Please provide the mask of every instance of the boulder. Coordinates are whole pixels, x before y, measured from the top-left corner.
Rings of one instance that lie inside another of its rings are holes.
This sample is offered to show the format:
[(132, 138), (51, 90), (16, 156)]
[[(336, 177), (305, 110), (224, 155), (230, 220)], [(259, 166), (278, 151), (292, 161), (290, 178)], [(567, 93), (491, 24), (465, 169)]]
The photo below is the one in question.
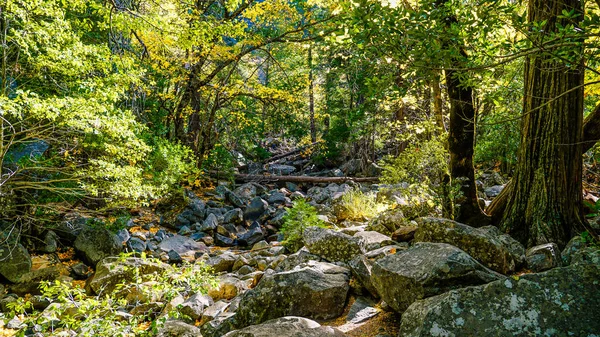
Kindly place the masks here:
[(231, 300), (243, 291), (245, 287), (244, 283), (236, 277), (225, 275), (220, 277), (216, 286), (208, 290), (208, 295), (216, 301), (223, 299), (227, 300)]
[(219, 255), (211, 257), (206, 261), (206, 265), (211, 266), (216, 273), (223, 272), (231, 272), (234, 264), (236, 260), (236, 256), (230, 252), (225, 252)]
[(92, 291), (97, 294), (101, 292), (106, 293), (110, 293), (115, 290), (117, 285), (127, 282), (133, 282), (138, 274), (144, 279), (144, 275), (155, 273), (162, 273), (174, 270), (167, 264), (154, 262), (144, 259), (132, 257), (124, 259), (113, 257), (108, 257), (101, 261), (96, 268), (96, 272), (90, 281), (89, 285)]
[(380, 233), (385, 235), (390, 236), (399, 228), (407, 225), (409, 220), (406, 220), (403, 213), (399, 208), (387, 210), (381, 213), (375, 218), (370, 221), (366, 229), (368, 231), (376, 231)]
[(484, 194), (485, 192), (486, 197), (491, 198), (498, 196), (502, 191), (504, 189), (504, 185), (493, 185), (495, 186), (488, 187), (484, 189)]
[(529, 248), (526, 252), (526, 258), (527, 268), (535, 272), (545, 271), (546, 270), (561, 266), (562, 264), (562, 260), (561, 253), (558, 247), (555, 243), (548, 243)]
[(417, 226), (409, 225), (405, 226), (402, 226), (395, 230), (391, 235), (392, 239), (398, 242), (409, 242), (413, 240), (416, 232), (418, 228)]
[(265, 275), (254, 289), (246, 292), (241, 299), (237, 313), (237, 318), (240, 327), (263, 323), (268, 320), (286, 316), (299, 316), (316, 319), (328, 319), (340, 316), (344, 308), (349, 289), (349, 278), (347, 269), (326, 263), (316, 262), (310, 267), (305, 267), (289, 271)]
[(575, 236), (569, 241), (561, 253), (563, 265), (567, 266), (567, 265), (571, 264), (571, 257), (574, 253), (587, 246), (586, 241), (580, 236)]
[(104, 228), (98, 228), (84, 227), (79, 234), (74, 243), (74, 247), (76, 251), (86, 263), (92, 266), (96, 266), (101, 260), (107, 257), (119, 255), (122, 251), (123, 246), (119, 238), (108, 230)]
[(227, 333), (235, 329), (235, 327), (237, 324), (236, 318), (236, 314), (231, 312), (223, 312), (216, 317), (212, 320), (208, 322), (201, 326), (201, 335), (198, 335), (198, 337), (222, 337)]
[(407, 309), (409, 305), (418, 300), (443, 293), (453, 289), (487, 283), (503, 278), (503, 276), (485, 267), (459, 248), (443, 243), (417, 243), (413, 247), (382, 258), (375, 262), (371, 270), (373, 284), (382, 299), (396, 311), (401, 313)]
[(203, 314), (205, 310), (210, 306), (214, 304), (213, 300), (210, 296), (206, 295), (198, 294), (194, 294), (189, 298), (182, 303), (179, 308), (179, 312), (189, 317), (193, 322), (199, 319)]
[(363, 250), (364, 251), (369, 251), (380, 248), (384, 246), (391, 245), (394, 243), (390, 237), (375, 231), (361, 231), (354, 234), (354, 237), (359, 239), (359, 243)]
[(127, 242), (127, 247), (129, 251), (136, 252), (143, 252), (146, 250), (147, 246), (146, 247), (146, 242), (136, 237), (131, 237)]
[[(426, 217), (417, 219), (418, 228), (415, 234), (414, 241), (419, 242), (425, 242), (448, 243), (461, 249), (486, 266), (491, 269), (504, 274), (514, 272), (523, 262), (524, 248), (515, 240), (509, 237), (504, 237), (500, 240), (501, 233), (490, 228), (480, 229), (446, 219)], [(521, 247), (514, 252), (514, 246)], [(505, 242), (509, 240), (513, 242), (508, 245)]]
[(301, 264), (312, 260), (316, 261), (320, 261), (322, 259), (318, 256), (310, 253), (306, 247), (303, 247), (295, 253), (288, 256), (280, 262), (277, 266), (276, 271), (280, 272), (283, 271), (288, 271), (293, 269)]
[(48, 254), (54, 253), (57, 251), (58, 245), (58, 236), (55, 232), (51, 231), (47, 231), (44, 237), (44, 242), (40, 250), (45, 253), (50, 253)]
[(252, 222), (257, 220), (265, 213), (268, 208), (268, 203), (260, 197), (256, 197), (251, 200), (244, 213), (244, 219), (247, 221)]
[(217, 217), (214, 213), (210, 213), (206, 218), (203, 222), (204, 223), (195, 226), (195, 229), (202, 232), (212, 231), (216, 229), (219, 224), (218, 221)]
[(450, 292), (415, 302), (403, 314), (399, 336), (415, 337), (420, 336), (540, 336), (597, 336), (600, 329), (600, 321), (597, 316), (600, 311), (600, 267), (596, 265), (578, 265), (561, 268), (556, 268), (543, 273), (523, 275), (517, 279), (509, 278), (484, 285), (454, 290)]
[(272, 164), (268, 166), (268, 171), (273, 174), (278, 175), (288, 175), (297, 170), (294, 166), (288, 165)]
[(303, 234), (303, 240), (310, 253), (317, 255), (331, 262), (340, 261), (346, 262), (363, 253), (363, 250), (360, 244), (360, 240), (349, 235), (332, 230), (319, 227), (308, 227)]
[(177, 252), (180, 256), (194, 256), (195, 252), (208, 252), (208, 249), (205, 244), (195, 241), (191, 238), (179, 235), (174, 235), (174, 236), (166, 238), (159, 243), (159, 249), (165, 252), (173, 251)]
[(240, 330), (231, 331), (222, 337), (300, 337), (342, 337), (346, 335), (334, 328), (330, 327), (325, 327), (314, 321), (300, 317), (288, 316), (267, 321), (261, 324), (250, 326)]
[(181, 321), (173, 320), (167, 320), (162, 327), (158, 329), (157, 337), (197, 337), (202, 335), (200, 329), (195, 326)]
[(250, 247), (264, 239), (264, 234), (260, 226), (257, 222), (253, 222), (253, 224), (249, 227), (247, 231), (239, 235), (238, 236), (238, 244), (242, 246), (248, 246)]
[(224, 223), (241, 224), (243, 221), (243, 212), (240, 208), (236, 208), (229, 211), (224, 214), (223, 221)]
[(31, 257), (26, 248), (22, 244), (18, 243), (5, 242), (0, 245), (0, 275), (11, 282), (19, 282), (22, 277), (30, 272), (32, 267), (32, 262)]

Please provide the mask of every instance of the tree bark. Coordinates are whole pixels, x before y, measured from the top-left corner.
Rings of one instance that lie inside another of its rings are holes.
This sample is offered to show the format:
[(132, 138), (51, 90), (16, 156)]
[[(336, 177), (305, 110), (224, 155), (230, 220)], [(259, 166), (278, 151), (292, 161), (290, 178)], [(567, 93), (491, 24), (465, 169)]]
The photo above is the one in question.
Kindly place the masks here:
[[(481, 208), (478, 201), (473, 162), (475, 127), (475, 110), (473, 104), (473, 87), (461, 80), (464, 76), (460, 71), (445, 69), (445, 75), (448, 97), (450, 101), (450, 114), (448, 148), (450, 155), (450, 173), (452, 185), (458, 185), (461, 195), (457, 202), (455, 213), (457, 221), (478, 227), (488, 224), (489, 220)], [(458, 51), (461, 56), (455, 56), (451, 61), (451, 69), (457, 69), (463, 68), (463, 60), (468, 57), (460, 45)], [(459, 22), (453, 13), (447, 12), (443, 21), (450, 31), (452, 24)], [(447, 11), (444, 7), (447, 0), (439, 0), (435, 3), (439, 9)], [(451, 48), (449, 41), (443, 39), (442, 44), (444, 48)]]
[[(500, 229), (529, 247), (540, 244), (553, 242), (562, 247), (566, 244), (575, 228), (583, 228), (582, 201), (582, 156), (583, 86), (583, 68), (576, 63), (568, 65), (547, 52), (527, 56), (525, 67), (524, 117), (522, 121), (519, 151), (519, 160), (512, 183), (506, 194), (506, 202), (500, 223)], [(528, 22), (540, 22), (546, 20), (545, 32), (557, 31), (557, 23), (564, 26), (574, 22), (558, 18), (564, 9), (568, 12), (574, 9), (580, 13), (578, 20), (582, 18), (582, 8), (579, 0), (530, 0), (528, 11)], [(532, 36), (534, 44), (540, 42), (544, 35)]]
[(316, 142), (316, 131), (315, 118), (314, 95), (314, 85), (313, 62), (313, 44), (311, 43), (309, 44), (308, 55), (309, 79), (309, 103), (310, 123), (311, 142)]

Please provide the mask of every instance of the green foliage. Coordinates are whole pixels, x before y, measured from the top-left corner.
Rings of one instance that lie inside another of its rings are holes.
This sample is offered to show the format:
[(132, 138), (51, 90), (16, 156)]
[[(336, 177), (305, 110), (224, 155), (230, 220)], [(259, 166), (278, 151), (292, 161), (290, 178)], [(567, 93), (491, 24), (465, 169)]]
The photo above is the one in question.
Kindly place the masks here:
[(192, 151), (186, 146), (163, 139), (158, 138), (155, 142), (154, 148), (149, 157), (149, 164), (147, 170), (153, 178), (153, 183), (159, 196), (175, 190), (180, 185), (182, 181), (186, 181), (194, 180), (200, 173), (195, 165), (196, 159)]
[[(151, 312), (143, 314), (136, 314), (127, 319), (123, 319), (122, 313), (141, 305), (147, 305), (154, 302), (167, 303), (176, 296), (181, 295), (185, 297), (197, 292), (206, 293), (209, 288), (216, 286), (216, 279), (211, 273), (211, 269), (202, 263), (187, 264), (175, 272), (168, 271), (158, 274), (143, 275), (143, 281), (138, 267), (134, 268), (133, 272), (136, 276), (132, 282), (119, 285), (114, 291), (96, 296), (88, 296), (83, 288), (60, 281), (42, 282), (40, 288), (43, 297), (51, 302), (50, 306), (42, 313), (34, 311), (25, 318), (24, 322), (29, 329), (35, 326), (37, 330), (45, 335), (54, 335), (64, 331), (74, 331), (79, 336), (154, 336), (159, 328), (168, 318), (181, 316), (173, 307), (170, 312), (158, 317)], [(21, 299), (9, 305), (13, 315), (18, 314), (24, 314), (32, 309), (30, 303)], [(26, 328), (19, 330), (18, 336), (24, 336)], [(157, 259), (152, 262), (161, 263)]]
[(353, 189), (345, 193), (342, 196), (334, 205), (334, 210), (338, 220), (356, 220), (363, 221), (374, 217), (389, 208), (388, 204), (380, 200), (378, 202), (376, 193), (364, 193), (358, 189)]
[(287, 214), (283, 218), (284, 222), (280, 232), (284, 235), (284, 240), (282, 243), (289, 251), (296, 252), (304, 245), (302, 236), (305, 229), (311, 227), (320, 227), (325, 228), (327, 227), (325, 223), (317, 217), (317, 210), (303, 199), (299, 199), (294, 202), (293, 207), (287, 210)]

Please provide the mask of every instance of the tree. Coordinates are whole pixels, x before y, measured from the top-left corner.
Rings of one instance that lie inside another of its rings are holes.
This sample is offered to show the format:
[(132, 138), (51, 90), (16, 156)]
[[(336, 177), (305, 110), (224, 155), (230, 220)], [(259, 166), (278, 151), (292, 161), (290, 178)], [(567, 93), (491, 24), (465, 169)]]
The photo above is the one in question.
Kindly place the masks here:
[(533, 48), (537, 48), (545, 42), (567, 32), (576, 37), (562, 43), (569, 48), (549, 46), (527, 56), (525, 67), (525, 82), (521, 136), (516, 173), (506, 196), (506, 203), (500, 223), (500, 228), (528, 246), (552, 242), (564, 247), (574, 230), (582, 227), (584, 221), (582, 211), (582, 147), (583, 97), (582, 39), (577, 37), (578, 24), (583, 18), (582, 3), (578, 0), (531, 0), (528, 7), (529, 37)]

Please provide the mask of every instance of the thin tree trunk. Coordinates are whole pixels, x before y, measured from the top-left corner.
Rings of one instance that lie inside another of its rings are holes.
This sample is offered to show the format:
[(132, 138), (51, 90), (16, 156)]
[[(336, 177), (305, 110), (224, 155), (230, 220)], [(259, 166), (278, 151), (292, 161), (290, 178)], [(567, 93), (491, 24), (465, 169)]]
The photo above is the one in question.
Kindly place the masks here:
[(436, 77), (431, 83), (433, 94), (434, 115), (435, 115), (437, 125), (442, 131), (446, 131), (443, 118), (443, 113), (442, 94), (439, 81)]
[(316, 131), (315, 118), (314, 95), (314, 85), (313, 62), (313, 45), (314, 44), (310, 43), (308, 53), (309, 80), (309, 103), (310, 123), (311, 142), (316, 142)]
[[(459, 185), (460, 197), (457, 201), (456, 220), (474, 226), (482, 226), (487, 224), (489, 220), (481, 209), (478, 201), (473, 162), (475, 127), (475, 110), (473, 104), (473, 87), (460, 80), (465, 76), (458, 71), (446, 69), (445, 76), (448, 96), (450, 101), (450, 117), (448, 141), (448, 149), (450, 153), (450, 173), (452, 185)], [(455, 56), (450, 63), (453, 69), (462, 68), (463, 61), (467, 56), (463, 49), (459, 49), (460, 56)], [(444, 21), (448, 28), (458, 22), (453, 13), (448, 12)], [(445, 5), (448, 0), (438, 0), (436, 4), (439, 9), (446, 11)], [(442, 41), (444, 48), (450, 48), (450, 43), (446, 40)]]
[[(506, 194), (506, 203), (499, 228), (527, 246), (553, 242), (561, 247), (566, 244), (575, 228), (582, 228), (584, 222), (582, 212), (582, 155), (583, 87), (577, 88), (583, 84), (584, 73), (581, 66), (565, 64), (547, 53), (527, 56), (525, 67), (524, 117), (522, 121), (518, 163), (511, 187)], [(579, 13), (583, 13), (580, 0), (530, 0), (528, 14), (529, 22), (547, 21), (545, 28), (547, 32), (556, 30), (557, 22), (563, 26), (574, 22), (558, 18), (564, 10), (568, 12), (574, 9)], [(533, 43), (540, 42), (543, 36), (533, 38)]]

